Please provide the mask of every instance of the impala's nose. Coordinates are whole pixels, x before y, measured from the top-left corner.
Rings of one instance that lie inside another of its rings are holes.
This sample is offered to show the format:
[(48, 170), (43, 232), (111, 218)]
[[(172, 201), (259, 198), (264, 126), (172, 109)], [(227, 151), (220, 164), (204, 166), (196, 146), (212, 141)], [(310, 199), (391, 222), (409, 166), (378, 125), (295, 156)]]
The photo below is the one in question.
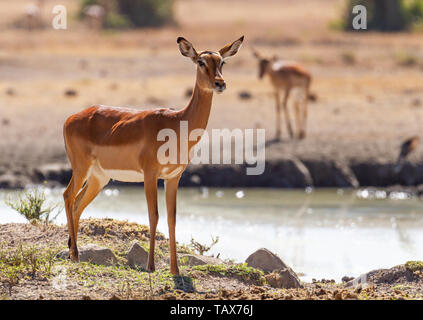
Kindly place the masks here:
[(226, 84), (222, 78), (222, 80), (218, 79), (220, 80), (215, 80), (215, 87), (217, 91), (221, 92), (225, 90), (226, 88)]

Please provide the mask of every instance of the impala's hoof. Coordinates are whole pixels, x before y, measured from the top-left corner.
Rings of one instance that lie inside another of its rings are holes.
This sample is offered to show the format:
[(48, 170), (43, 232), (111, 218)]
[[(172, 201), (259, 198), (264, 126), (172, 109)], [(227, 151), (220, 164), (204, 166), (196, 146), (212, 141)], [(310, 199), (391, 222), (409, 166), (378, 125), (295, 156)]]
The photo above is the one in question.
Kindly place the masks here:
[(150, 272), (155, 272), (155, 267), (153, 264), (152, 266), (148, 266), (147, 271)]
[(180, 274), (179, 270), (177, 267), (176, 269), (172, 269), (170, 270), (171, 274), (176, 275), (174, 276), (179, 276)]
[(77, 262), (81, 261), (79, 259), (79, 253), (77, 249), (70, 249), (69, 252), (70, 260), (73, 262)]
[(70, 259), (71, 261), (76, 263), (80, 262), (78, 254), (77, 256), (71, 255), (70, 254)]

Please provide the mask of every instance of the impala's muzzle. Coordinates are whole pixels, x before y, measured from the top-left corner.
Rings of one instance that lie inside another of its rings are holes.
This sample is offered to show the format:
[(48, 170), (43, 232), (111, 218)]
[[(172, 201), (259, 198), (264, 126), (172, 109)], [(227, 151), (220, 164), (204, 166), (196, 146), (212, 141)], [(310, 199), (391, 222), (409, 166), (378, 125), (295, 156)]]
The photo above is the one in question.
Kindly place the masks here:
[(214, 86), (214, 88), (218, 93), (223, 92), (226, 88), (226, 84), (224, 80), (222, 79), (215, 79)]

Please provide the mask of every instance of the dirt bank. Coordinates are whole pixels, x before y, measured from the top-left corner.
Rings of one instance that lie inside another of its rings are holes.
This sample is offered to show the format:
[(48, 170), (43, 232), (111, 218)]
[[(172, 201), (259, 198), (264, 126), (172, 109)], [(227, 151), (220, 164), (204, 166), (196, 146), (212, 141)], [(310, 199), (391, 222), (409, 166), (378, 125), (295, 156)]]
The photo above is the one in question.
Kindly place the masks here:
[[(187, 265), (180, 261), (181, 276), (175, 277), (169, 273), (168, 260), (168, 241), (159, 233), (157, 237), (156, 260), (156, 272), (148, 273), (141, 268), (130, 268), (125, 254), (135, 240), (143, 247), (148, 248), (148, 228), (141, 225), (109, 219), (92, 219), (81, 221), (79, 241), (80, 248), (90, 243), (111, 249), (117, 260), (114, 266), (102, 266), (87, 262), (73, 263), (55, 258), (56, 254), (67, 246), (67, 229), (63, 226), (40, 226), (28, 224), (0, 224), (0, 298), (5, 299), (319, 299), (423, 299), (423, 264), (419, 262), (411, 262), (386, 270), (375, 270), (356, 280), (336, 284), (333, 280), (315, 280), (311, 283), (302, 283), (303, 287), (296, 289), (282, 289), (271, 287), (262, 271), (240, 264), (234, 264), (229, 261), (223, 261), (218, 264), (210, 264), (195, 266)], [(188, 246), (178, 245), (178, 254), (194, 254)], [(360, 279), (367, 279), (366, 283), (360, 283)]]
[[(197, 186), (218, 187), (260, 187), (293, 188), (319, 187), (354, 188), (371, 186), (378, 187), (389, 187), (396, 186), (402, 189), (408, 188), (413, 192), (419, 192), (423, 183), (423, 164), (405, 163), (400, 170), (395, 170), (395, 163), (359, 162), (350, 164), (332, 159), (303, 159), (292, 156), (266, 161), (264, 173), (257, 175), (247, 175), (246, 170), (251, 165), (190, 165), (181, 177), (180, 186), (193, 187)], [(29, 184), (36, 184), (47, 183), (53, 186), (66, 186), (72, 176), (72, 170), (68, 164), (61, 162), (41, 165), (26, 172), (4, 172), (0, 177), (0, 188), (12, 189), (24, 187)], [(110, 181), (111, 185), (126, 185), (117, 181)]]

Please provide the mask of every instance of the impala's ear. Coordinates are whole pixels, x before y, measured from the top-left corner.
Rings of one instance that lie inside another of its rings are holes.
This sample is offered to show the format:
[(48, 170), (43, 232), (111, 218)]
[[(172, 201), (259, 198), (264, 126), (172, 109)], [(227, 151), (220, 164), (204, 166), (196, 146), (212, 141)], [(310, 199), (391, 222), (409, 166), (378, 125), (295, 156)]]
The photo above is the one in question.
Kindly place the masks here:
[(179, 51), (180, 49), (181, 54), (192, 59), (194, 63), (196, 63), (198, 56), (198, 55), (192, 44), (184, 38), (182, 37), (178, 37), (177, 42), (179, 46)]
[(220, 48), (219, 52), (223, 59), (227, 58), (236, 54), (240, 48), (244, 39), (244, 36), (242, 36), (242, 37), (230, 44), (228, 44), (221, 49)]
[(252, 49), (252, 53), (255, 58), (260, 59), (261, 59), (261, 57), (259, 53), (259, 52), (254, 49)]

